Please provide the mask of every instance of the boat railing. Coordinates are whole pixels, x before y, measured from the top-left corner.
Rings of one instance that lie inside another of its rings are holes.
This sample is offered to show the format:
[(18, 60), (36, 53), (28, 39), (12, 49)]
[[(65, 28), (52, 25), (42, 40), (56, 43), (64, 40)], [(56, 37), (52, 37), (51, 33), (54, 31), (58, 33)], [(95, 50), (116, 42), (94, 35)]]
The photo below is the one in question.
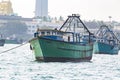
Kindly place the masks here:
[(112, 45), (115, 46), (113, 45), (118, 45), (119, 44), (116, 40), (112, 39), (108, 39), (100, 38), (95, 40), (97, 41), (95, 42), (99, 42)]
[[(84, 43), (82, 44), (89, 43), (84, 41), (83, 40), (83, 36), (82, 38), (83, 34), (79, 33), (70, 32), (66, 32), (55, 30), (40, 30), (38, 31), (35, 33), (34, 32), (34, 37), (42, 37), (46, 38), (51, 39), (62, 41), (74, 43)], [(88, 36), (89, 36), (89, 35), (88, 34)], [(88, 38), (88, 40), (89, 40), (89, 39)]]
[(50, 35), (54, 35), (61, 36), (62, 34), (62, 32), (55, 30), (39, 30), (41, 31), (36, 31), (38, 32), (34, 33), (34, 37), (46, 36)]

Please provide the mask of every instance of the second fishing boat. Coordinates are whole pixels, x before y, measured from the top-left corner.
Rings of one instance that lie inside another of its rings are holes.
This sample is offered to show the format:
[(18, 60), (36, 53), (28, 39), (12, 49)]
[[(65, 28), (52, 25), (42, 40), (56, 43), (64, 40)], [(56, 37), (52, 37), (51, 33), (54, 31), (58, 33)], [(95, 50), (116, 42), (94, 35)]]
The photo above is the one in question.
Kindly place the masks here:
[(92, 51), (96, 54), (118, 54), (119, 48), (120, 48), (119, 45), (120, 47), (120, 42), (111, 29), (109, 29), (109, 27), (105, 25), (102, 25), (99, 29), (96, 34), (96, 42), (94, 42), (94, 51)]

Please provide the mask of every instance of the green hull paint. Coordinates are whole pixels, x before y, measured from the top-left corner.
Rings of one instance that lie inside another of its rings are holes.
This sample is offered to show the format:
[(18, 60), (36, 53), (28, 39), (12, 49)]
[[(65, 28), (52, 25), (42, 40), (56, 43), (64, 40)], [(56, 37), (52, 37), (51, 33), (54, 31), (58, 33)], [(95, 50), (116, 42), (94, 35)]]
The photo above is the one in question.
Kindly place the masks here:
[(98, 54), (118, 54), (119, 49), (117, 47), (116, 49), (114, 45), (114, 47), (108, 44), (103, 43), (99, 42), (95, 42), (94, 45), (93, 49), (93, 53)]
[(42, 61), (43, 57), (43, 56), (41, 48), (39, 42), (39, 40), (37, 38), (35, 39), (31, 41), (30, 41), (33, 52), (34, 50), (35, 56), (35, 57), (39, 57)]
[[(46, 59), (48, 58), (55, 59), (53, 58), (58, 59), (60, 58), (63, 59), (61, 58), (65, 59), (72, 59), (74, 61), (75, 59), (79, 61), (79, 60), (81, 61), (83, 59), (87, 61), (91, 60), (93, 51), (93, 45), (91, 44), (84, 45), (82, 44), (75, 44), (67, 42), (54, 40), (42, 38), (39, 37), (39, 38), (34, 39), (30, 41), (30, 43), (33, 48), (35, 55), (36, 59), (42, 60), (43, 61), (47, 61)], [(52, 61), (54, 61), (53, 59)], [(64, 60), (66, 61), (68, 60)]]

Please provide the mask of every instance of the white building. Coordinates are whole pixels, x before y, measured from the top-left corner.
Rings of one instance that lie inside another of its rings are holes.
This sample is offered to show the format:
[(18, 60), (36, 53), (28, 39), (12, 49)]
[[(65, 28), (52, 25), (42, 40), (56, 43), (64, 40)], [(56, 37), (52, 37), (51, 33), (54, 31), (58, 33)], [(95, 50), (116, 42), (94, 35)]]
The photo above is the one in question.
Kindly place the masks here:
[(43, 16), (47, 17), (48, 15), (48, 0), (36, 0), (35, 15), (35, 17), (45, 17)]
[(59, 29), (62, 25), (63, 23), (62, 22), (58, 23), (52, 22), (43, 22), (38, 20), (40, 19), (35, 19), (31, 22), (26, 22), (26, 24), (28, 27), (27, 33), (33, 35), (37, 30), (38, 28), (42, 29), (40, 28), (45, 29), (55, 29), (55, 28)]

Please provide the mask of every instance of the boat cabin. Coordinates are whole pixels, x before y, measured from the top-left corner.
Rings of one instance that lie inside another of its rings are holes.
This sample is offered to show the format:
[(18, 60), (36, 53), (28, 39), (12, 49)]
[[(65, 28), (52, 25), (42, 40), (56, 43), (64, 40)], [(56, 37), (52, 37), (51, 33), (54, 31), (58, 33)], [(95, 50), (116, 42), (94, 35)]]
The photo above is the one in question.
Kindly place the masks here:
[(115, 46), (113, 45), (118, 45), (119, 43), (119, 41), (111, 29), (108, 28), (108, 26), (104, 25), (103, 24), (97, 32), (96, 35), (96, 41), (99, 42), (112, 45)]
[(40, 37), (52, 39), (61, 41), (72, 42), (78, 42), (78, 43), (83, 41), (81, 36), (80, 33), (66, 32), (56, 30), (48, 29), (39, 29), (39, 31), (38, 29), (36, 33), (34, 33), (34, 37)]

